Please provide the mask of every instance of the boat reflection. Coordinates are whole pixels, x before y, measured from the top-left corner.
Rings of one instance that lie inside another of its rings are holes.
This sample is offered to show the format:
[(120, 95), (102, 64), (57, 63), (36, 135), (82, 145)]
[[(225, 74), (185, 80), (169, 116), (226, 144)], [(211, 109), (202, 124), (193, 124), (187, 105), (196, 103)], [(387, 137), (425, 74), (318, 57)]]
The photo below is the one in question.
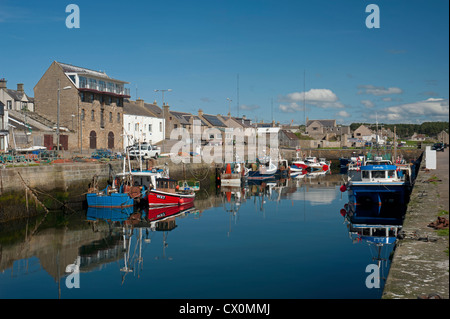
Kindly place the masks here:
[(350, 203), (345, 205), (343, 209), (340, 210), (340, 214), (343, 216), (348, 229), (350, 239), (356, 244), (363, 243), (368, 245), (371, 251), (372, 258), (372, 262), (375, 262), (379, 273), (379, 286), (374, 288), (380, 288), (379, 292), (381, 295), (389, 271), (392, 255), (397, 241), (397, 237), (402, 227), (402, 219), (394, 209), (383, 211), (381, 215), (377, 206), (373, 207), (366, 207), (350, 205)]
[[(163, 231), (163, 258), (165, 258), (165, 249), (167, 246), (167, 232), (172, 230), (177, 227), (176, 222), (177, 217), (194, 211), (195, 209), (193, 202), (185, 205), (162, 207), (148, 208), (141, 210), (133, 210), (133, 207), (120, 209), (110, 208), (97, 208), (89, 207), (86, 216), (87, 221), (91, 222), (93, 231), (102, 231), (106, 233), (100, 239), (84, 245), (79, 248), (76, 264), (80, 272), (89, 272), (95, 269), (101, 268), (106, 264), (117, 261), (121, 264), (120, 271), (122, 274), (122, 285), (127, 275), (134, 272), (138, 279), (143, 268), (143, 257), (142, 252), (144, 244), (150, 244), (152, 232)], [(102, 223), (107, 223), (108, 227), (107, 231), (98, 226)]]

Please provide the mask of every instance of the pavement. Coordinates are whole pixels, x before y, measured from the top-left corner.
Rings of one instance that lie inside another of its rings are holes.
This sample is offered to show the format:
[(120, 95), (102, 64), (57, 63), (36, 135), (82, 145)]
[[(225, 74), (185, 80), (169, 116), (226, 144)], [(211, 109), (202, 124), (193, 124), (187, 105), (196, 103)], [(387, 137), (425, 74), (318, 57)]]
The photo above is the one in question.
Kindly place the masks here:
[(446, 235), (442, 235), (436, 230), (427, 225), (436, 221), (438, 216), (445, 217), (448, 221), (449, 203), (449, 151), (447, 147), (444, 152), (437, 152), (437, 163), (436, 170), (426, 170), (424, 166), (425, 161), (423, 158), (421, 168), (418, 174), (405, 217), (402, 230), (393, 257), (391, 266), (382, 297), (384, 299), (449, 299), (449, 245), (448, 226)]

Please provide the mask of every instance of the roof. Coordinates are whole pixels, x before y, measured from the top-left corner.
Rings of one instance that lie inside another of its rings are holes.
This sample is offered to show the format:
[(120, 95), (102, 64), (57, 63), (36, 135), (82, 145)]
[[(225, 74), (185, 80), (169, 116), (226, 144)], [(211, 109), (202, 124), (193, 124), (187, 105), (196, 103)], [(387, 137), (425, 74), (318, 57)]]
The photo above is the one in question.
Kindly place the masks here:
[(299, 140), (299, 139), (296, 134), (292, 133), (291, 131), (285, 130), (281, 130), (279, 131), (283, 133), (291, 140)]
[(102, 78), (114, 81), (128, 84), (130, 82), (127, 82), (115, 79), (109, 77), (105, 72), (92, 70), (87, 68), (81, 67), (76, 66), (64, 63), (54, 61), (60, 65), (65, 73), (74, 73), (88, 75), (93, 77)]
[(208, 126), (208, 124), (198, 116), (194, 115), (184, 115), (185, 118), (189, 121), (191, 117), (193, 117), (193, 121), (197, 120), (200, 121), (200, 125), (203, 126)]
[(163, 118), (163, 112), (161, 108), (154, 104), (146, 103), (144, 103), (144, 106), (150, 110), (150, 112), (151, 112), (159, 118)]
[(335, 127), (336, 125), (336, 120), (308, 120), (306, 126), (310, 126), (313, 122), (318, 122), (324, 127)]
[(124, 114), (131, 115), (144, 116), (151, 117), (155, 117), (155, 115), (146, 108), (139, 105), (136, 102), (128, 100), (124, 100), (123, 109)]
[(232, 117), (232, 119), (244, 127), (248, 128), (253, 127), (251, 124), (251, 120), (237, 117)]
[(208, 114), (203, 114), (202, 117), (213, 126), (218, 127), (227, 127), (217, 116)]
[(28, 95), (26, 95), (26, 93), (15, 90), (9, 89), (5, 89), (6, 92), (16, 101), (21, 101), (25, 95), (29, 101), (29, 102), (33, 102), (35, 100), (32, 98), (28, 97)]
[(191, 116), (191, 114), (189, 113), (182, 112), (170, 111), (170, 112), (174, 118), (175, 117), (180, 123), (181, 124), (188, 125), (190, 124), (189, 120), (190, 119), (185, 117), (187, 116)]

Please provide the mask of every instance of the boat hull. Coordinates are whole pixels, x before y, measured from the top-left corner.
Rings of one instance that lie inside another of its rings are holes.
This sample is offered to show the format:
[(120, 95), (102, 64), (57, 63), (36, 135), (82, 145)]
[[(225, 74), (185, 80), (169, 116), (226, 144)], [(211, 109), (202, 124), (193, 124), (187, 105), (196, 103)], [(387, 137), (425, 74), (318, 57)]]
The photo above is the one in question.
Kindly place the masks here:
[(104, 195), (96, 193), (89, 193), (86, 195), (88, 207), (103, 208), (117, 208), (132, 207), (134, 204), (134, 199), (130, 197), (128, 193), (112, 193), (109, 195)]
[(149, 191), (147, 198), (149, 206), (180, 205), (188, 204), (193, 202), (195, 198), (195, 194), (183, 194), (166, 192), (153, 189)]

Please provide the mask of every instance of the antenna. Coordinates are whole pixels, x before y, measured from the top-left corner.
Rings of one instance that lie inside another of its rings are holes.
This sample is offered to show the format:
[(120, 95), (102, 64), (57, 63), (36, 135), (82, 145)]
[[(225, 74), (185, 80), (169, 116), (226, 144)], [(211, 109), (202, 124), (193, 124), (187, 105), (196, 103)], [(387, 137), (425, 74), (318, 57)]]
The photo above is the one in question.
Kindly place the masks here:
[(272, 119), (271, 117), (272, 123), (274, 119), (273, 116), (273, 98), (271, 98), (271, 115)]
[(306, 133), (306, 125), (307, 127), (306, 118), (306, 106), (305, 102), (306, 90), (306, 83), (305, 85), (306, 79), (305, 70), (304, 70), (303, 93), (303, 99), (304, 113), (305, 129), (305, 135)]
[(239, 74), (237, 74), (237, 117), (239, 117)]

